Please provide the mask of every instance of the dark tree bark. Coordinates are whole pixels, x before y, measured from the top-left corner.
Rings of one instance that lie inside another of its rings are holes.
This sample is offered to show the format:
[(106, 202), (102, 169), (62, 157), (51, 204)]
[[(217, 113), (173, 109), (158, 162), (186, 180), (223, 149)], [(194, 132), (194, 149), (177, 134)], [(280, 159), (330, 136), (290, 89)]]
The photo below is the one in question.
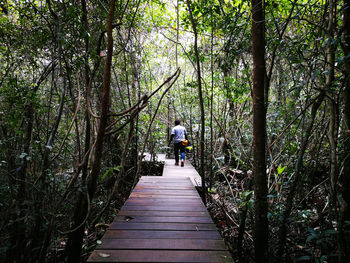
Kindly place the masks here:
[(204, 162), (205, 132), (205, 118), (204, 105), (202, 91), (201, 69), (200, 64), (198, 48), (198, 40), (197, 25), (195, 20), (194, 19), (192, 11), (191, 2), (187, 0), (187, 4), (189, 11), (190, 18), (192, 26), (194, 33), (194, 49), (196, 61), (196, 69), (198, 85), (198, 89), (199, 101), (201, 113), (201, 122), (200, 145), (200, 167), (199, 172), (202, 179), (202, 197), (205, 204), (206, 202), (206, 194), (207, 190), (205, 186), (205, 166)]
[(336, 0), (330, 0), (329, 4), (327, 33), (326, 35), (328, 39), (326, 51), (326, 70), (329, 72), (326, 76), (326, 87), (328, 102), (329, 123), (328, 130), (328, 135), (330, 146), (330, 170), (331, 192), (331, 199), (334, 204), (335, 201), (336, 189), (336, 185), (338, 178), (337, 141), (339, 125), (339, 117), (337, 101), (337, 96), (332, 90), (332, 85), (334, 84), (335, 74), (335, 55), (336, 47), (333, 42), (335, 36), (336, 18)]
[(345, 165), (345, 169), (344, 173), (347, 177), (343, 179), (344, 181), (344, 194), (345, 200), (348, 204), (349, 207), (347, 216), (350, 220), (350, 153), (350, 95), (350, 0), (345, 0), (344, 13), (344, 54), (346, 58), (345, 65), (345, 89), (344, 100), (345, 104), (344, 115), (345, 124), (346, 142), (347, 142), (346, 146), (348, 150), (344, 165)]
[[(342, 177), (342, 196), (341, 196), (344, 201), (344, 206), (341, 205), (340, 222), (342, 225), (344, 221), (350, 221), (350, 0), (344, 0), (344, 12), (343, 23), (344, 33), (343, 31), (344, 40), (343, 46), (345, 61), (345, 79), (344, 102), (345, 106), (343, 116), (345, 124), (345, 136), (344, 140), (345, 144), (344, 146), (345, 150), (344, 163), (344, 169)], [(349, 258), (350, 242), (350, 235), (344, 235), (345, 239), (341, 238), (345, 241), (344, 244), (344, 249), (347, 253), (345, 256)], [(343, 233), (350, 231), (350, 226), (349, 224), (342, 229), (341, 229)]]
[(209, 167), (210, 171), (209, 178), (209, 188), (211, 189), (213, 184), (214, 178), (213, 179), (214, 173), (213, 168), (214, 148), (214, 136), (213, 131), (214, 133), (213, 124), (213, 114), (214, 94), (214, 56), (213, 58), (214, 50), (214, 37), (213, 20), (213, 16), (212, 7), (211, 9), (211, 42), (210, 61), (211, 81), (210, 102), (210, 158)]
[[(73, 228), (77, 230), (69, 234), (67, 245), (66, 249), (67, 257), (72, 262), (75, 260), (79, 260), (80, 254), (80, 248), (82, 244), (83, 240), (84, 230), (85, 230), (84, 225), (80, 225), (85, 219), (86, 214), (86, 209), (79, 209), (82, 207), (87, 207), (86, 197), (80, 190), (77, 195), (77, 201), (75, 205), (76, 208), (74, 212), (73, 219)], [(86, 53), (84, 69), (86, 101), (90, 100), (90, 94), (89, 90), (91, 78), (90, 77), (89, 56), (89, 38), (88, 34), (85, 34), (85, 55)], [(86, 105), (85, 116), (85, 136), (84, 157), (89, 152), (91, 141), (91, 129), (90, 116), (87, 103)], [(85, 28), (86, 32), (89, 32), (89, 27), (87, 15), (88, 14), (85, 0), (81, 0), (82, 16), (81, 21)], [(82, 170), (82, 176), (81, 183), (83, 187), (86, 185), (86, 180), (88, 173), (88, 161), (84, 160), (78, 160), (83, 163)], [(78, 253), (75, 251), (79, 251)]]
[(252, 0), (252, 43), (253, 65), (253, 141), (254, 163), (253, 173), (254, 177), (254, 189), (255, 199), (254, 208), (255, 212), (254, 233), (254, 238), (255, 258), (256, 262), (268, 262), (268, 228), (267, 211), (268, 207), (267, 200), (267, 192), (266, 159), (266, 116), (264, 100), (264, 86), (266, 73), (265, 62), (264, 16), (264, 11), (263, 2), (259, 0)]
[(103, 151), (103, 141), (108, 120), (108, 116), (110, 96), (111, 69), (112, 62), (113, 48), (113, 38), (112, 34), (114, 14), (115, 10), (115, 0), (111, 0), (110, 2), (108, 19), (107, 24), (107, 55), (105, 63), (104, 74), (103, 87), (101, 101), (101, 116), (96, 140), (95, 145), (94, 156), (94, 160), (88, 182), (88, 193), (91, 201), (94, 196), (96, 189), (97, 185), (97, 181), (100, 170)]
[[(110, 0), (108, 19), (106, 28), (107, 34), (107, 54), (105, 62), (104, 72), (103, 87), (101, 99), (101, 112), (100, 119), (97, 136), (95, 143), (94, 152), (94, 161), (92, 165), (92, 169), (87, 183), (87, 199), (92, 200), (96, 191), (97, 185), (97, 180), (100, 172), (101, 162), (103, 154), (103, 144), (105, 132), (107, 126), (110, 97), (111, 68), (112, 64), (113, 46), (113, 35), (112, 37), (113, 22), (115, 10), (115, 0)], [(71, 248), (68, 249), (72, 252), (68, 254), (67, 262), (79, 262), (81, 251), (82, 244), (78, 242), (83, 241), (83, 234), (84, 232), (80, 230), (85, 228), (85, 222), (83, 221), (75, 238), (76, 242), (71, 243), (75, 249)], [(88, 213), (88, 203), (86, 199), (82, 199), (80, 210), (83, 213), (78, 217), (85, 218)]]

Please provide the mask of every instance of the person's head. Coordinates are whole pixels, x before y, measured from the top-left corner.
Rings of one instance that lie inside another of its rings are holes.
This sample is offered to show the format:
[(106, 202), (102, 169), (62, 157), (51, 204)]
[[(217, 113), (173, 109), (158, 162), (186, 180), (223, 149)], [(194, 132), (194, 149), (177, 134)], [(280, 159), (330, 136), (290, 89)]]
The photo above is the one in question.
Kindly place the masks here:
[(175, 120), (175, 125), (180, 125), (180, 120)]

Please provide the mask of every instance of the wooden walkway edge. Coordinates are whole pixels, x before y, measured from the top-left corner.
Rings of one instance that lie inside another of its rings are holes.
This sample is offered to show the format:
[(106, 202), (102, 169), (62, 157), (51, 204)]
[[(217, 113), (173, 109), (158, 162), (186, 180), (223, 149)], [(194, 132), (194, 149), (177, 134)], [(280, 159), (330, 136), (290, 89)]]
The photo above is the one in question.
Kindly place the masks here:
[[(232, 258), (189, 177), (183, 174), (180, 167), (176, 167), (172, 164), (166, 164), (162, 177), (147, 176), (142, 177), (107, 231), (99, 244), (89, 258), (87, 262), (233, 262)], [(167, 165), (170, 170), (177, 169), (178, 175), (167, 176)]]

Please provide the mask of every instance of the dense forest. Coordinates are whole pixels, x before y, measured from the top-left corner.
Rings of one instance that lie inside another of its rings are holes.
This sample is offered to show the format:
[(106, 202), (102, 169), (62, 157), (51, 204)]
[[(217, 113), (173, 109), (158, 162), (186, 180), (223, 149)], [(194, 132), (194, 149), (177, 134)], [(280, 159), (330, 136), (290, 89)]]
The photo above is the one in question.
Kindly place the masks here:
[(142, 174), (147, 175), (148, 171), (142, 160), (143, 153), (166, 153), (173, 120), (180, 119), (188, 131), (193, 148), (191, 160), (201, 176), (203, 184), (201, 194), (236, 262), (349, 262), (350, 256), (350, 0), (251, 0), (15, 0), (0, 0), (0, 241), (0, 262), (84, 262)]

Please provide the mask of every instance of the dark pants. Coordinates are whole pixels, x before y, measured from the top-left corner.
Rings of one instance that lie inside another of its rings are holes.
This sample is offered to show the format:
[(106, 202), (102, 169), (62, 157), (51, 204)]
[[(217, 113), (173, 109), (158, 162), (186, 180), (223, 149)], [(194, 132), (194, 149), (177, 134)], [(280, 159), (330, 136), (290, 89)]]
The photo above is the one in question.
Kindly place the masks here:
[(181, 142), (177, 142), (179, 143), (174, 143), (174, 146), (175, 160), (177, 164), (179, 161), (179, 150), (181, 154), (181, 157), (184, 161), (185, 159), (185, 148), (182, 144)]

